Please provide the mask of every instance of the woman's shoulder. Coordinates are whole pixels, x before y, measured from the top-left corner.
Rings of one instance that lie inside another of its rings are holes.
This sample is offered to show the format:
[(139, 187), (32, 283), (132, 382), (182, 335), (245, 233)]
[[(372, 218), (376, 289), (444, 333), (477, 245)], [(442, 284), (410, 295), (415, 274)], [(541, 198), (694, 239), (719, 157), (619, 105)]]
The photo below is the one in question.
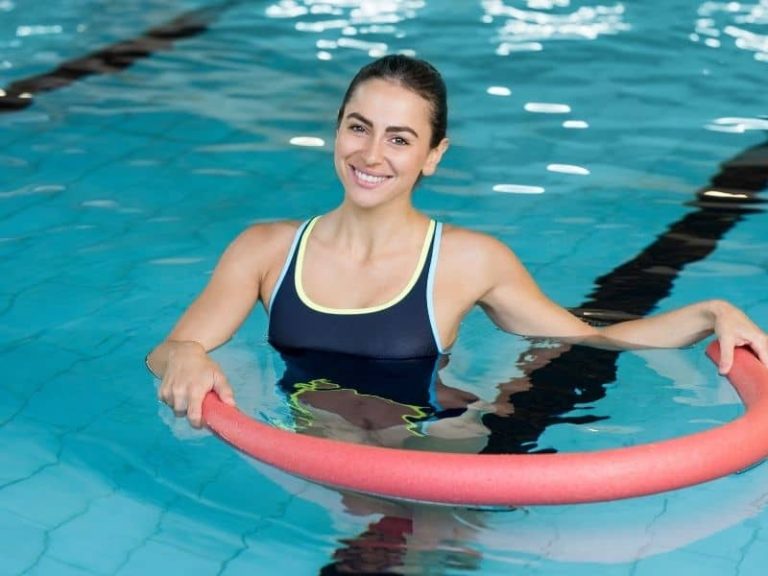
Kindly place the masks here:
[(474, 261), (478, 263), (496, 259), (503, 255), (512, 256), (512, 250), (505, 244), (490, 234), (450, 224), (443, 224), (441, 253), (451, 258)]
[(491, 290), (500, 283), (501, 278), (505, 273), (519, 269), (518, 261), (508, 246), (490, 234), (458, 226), (444, 224), (440, 248), (436, 288), (438, 297), (445, 301), (458, 302), (457, 307), (466, 311), (483, 298)]
[(272, 249), (279, 251), (286, 251), (292, 244), (298, 231), (305, 221), (297, 220), (274, 220), (276, 221), (260, 222), (252, 224), (247, 228), (241, 232), (239, 236), (235, 239), (235, 243), (242, 243), (250, 247), (258, 246), (261, 251), (268, 251)]
[(302, 221), (296, 220), (276, 220), (273, 221), (253, 223), (241, 232), (238, 238), (246, 242), (251, 242), (255, 241), (262, 242), (275, 242), (279, 243), (286, 240), (292, 240), (302, 223)]
[(443, 237), (440, 250), (440, 263), (452, 278), (460, 278), (465, 282), (482, 285), (496, 282), (500, 276), (524, 273), (525, 267), (511, 248), (499, 239), (489, 234), (453, 225), (444, 225)]
[(291, 220), (276, 220), (278, 221), (260, 222), (252, 224), (239, 233), (235, 239), (231, 242), (226, 252), (230, 257), (242, 262), (254, 261), (253, 264), (283, 257), (287, 253), (302, 222)]
[(529, 274), (523, 264), (511, 249), (502, 241), (489, 234), (456, 226), (445, 226), (444, 231), (444, 240), (441, 244), (439, 265), (442, 269), (443, 286), (448, 291), (465, 295), (464, 300), (472, 303), (485, 302), (487, 297), (499, 288), (512, 286), (516, 291), (531, 290), (532, 282)]

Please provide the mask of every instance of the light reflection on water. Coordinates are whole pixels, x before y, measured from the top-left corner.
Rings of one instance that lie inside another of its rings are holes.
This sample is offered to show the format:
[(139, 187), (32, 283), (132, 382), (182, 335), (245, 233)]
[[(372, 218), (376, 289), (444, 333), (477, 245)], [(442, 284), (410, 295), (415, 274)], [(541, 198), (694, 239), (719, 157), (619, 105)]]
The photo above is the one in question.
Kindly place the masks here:
[(751, 130), (755, 130), (768, 131), (768, 117), (755, 118), (735, 117), (727, 117), (725, 118), (719, 118), (715, 119), (705, 127), (709, 130), (736, 133), (742, 133)]
[[(401, 39), (407, 35), (398, 24), (417, 17), (420, 9), (424, 8), (426, 2), (418, 0), (391, 0), (383, 2), (367, 0), (283, 0), (269, 6), (265, 13), (268, 18), (295, 19), (295, 31), (323, 35), (316, 43), (318, 60), (329, 60), (333, 58), (333, 52), (339, 49), (348, 49), (362, 51), (372, 57), (382, 56), (390, 50), (390, 44), (386, 41), (389, 37)], [(405, 49), (405, 53), (414, 54)]]
[(7, 83), (8, 78), (16, 79), (28, 74), (40, 72), (67, 59), (79, 56), (108, 44), (135, 36), (153, 25), (171, 18), (188, 7), (200, 3), (193, 0), (150, 0), (142, 2), (116, 2), (109, 0), (85, 0), (81, 2), (16, 2), (0, 0), (0, 87)]
[(690, 35), (690, 39), (694, 42), (703, 44), (710, 48), (717, 49), (732, 46), (744, 51), (753, 53), (754, 58), (759, 61), (768, 62), (768, 0), (761, 0), (757, 3), (727, 2), (704, 2), (698, 7), (694, 31)]
[[(632, 26), (625, 20), (625, 7), (621, 2), (610, 6), (588, 4), (572, 8), (568, 0), (559, 1), (531, 0), (524, 2), (505, 2), (501, 0), (483, 0), (482, 5), (484, 11), (483, 22), (489, 24), (495, 24), (497, 19), (501, 20), (498, 32), (496, 53), (501, 56), (507, 56), (513, 53), (523, 51), (541, 51), (549, 40), (594, 40), (603, 35), (613, 35), (630, 30)], [(524, 7), (517, 6), (525, 3)]]

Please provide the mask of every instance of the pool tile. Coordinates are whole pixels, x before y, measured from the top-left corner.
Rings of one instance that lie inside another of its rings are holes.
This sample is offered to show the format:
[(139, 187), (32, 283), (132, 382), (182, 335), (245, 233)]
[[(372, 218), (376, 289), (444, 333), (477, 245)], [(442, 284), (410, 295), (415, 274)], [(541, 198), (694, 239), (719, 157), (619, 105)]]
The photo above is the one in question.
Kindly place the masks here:
[(207, 576), (221, 573), (223, 563), (226, 558), (224, 549), (222, 552), (223, 558), (219, 561), (210, 559), (204, 555), (198, 555), (188, 550), (182, 549), (152, 540), (149, 540), (136, 550), (132, 551), (127, 561), (114, 572), (114, 576), (147, 576), (153, 574), (161, 574), (165, 576)]
[(19, 417), (14, 420), (5, 424), (0, 431), (0, 486), (29, 477), (46, 466), (54, 464), (58, 461), (58, 454), (61, 448), (61, 440), (54, 430), (46, 428)]
[[(128, 561), (133, 551), (139, 548), (155, 533), (162, 510), (121, 493), (115, 493), (91, 500), (86, 510), (54, 530), (50, 534), (49, 554), (53, 557), (74, 566), (100, 573), (112, 574)], [(108, 542), (109, 546), (86, 546), (86, 542)]]
[(737, 563), (729, 559), (721, 557), (680, 550), (670, 554), (665, 554), (648, 558), (637, 564), (636, 569), (632, 572), (632, 576), (676, 576), (684, 574), (696, 574), (696, 576), (721, 576), (732, 575), (747, 576), (746, 574), (739, 572)]
[(27, 569), (35, 565), (41, 558), (46, 550), (46, 530), (45, 525), (36, 523), (7, 510), (0, 505), (0, 559), (0, 574), (14, 575), (21, 574)]
[(38, 524), (51, 527), (59, 526), (84, 513), (92, 503), (93, 499), (109, 494), (113, 488), (80, 467), (57, 462), (55, 463), (43, 463), (26, 477), (22, 478), (0, 490), (0, 507)]
[(49, 556), (45, 556), (32, 568), (27, 572), (23, 576), (103, 576), (103, 573), (96, 572), (79, 567), (71, 565), (56, 559)]

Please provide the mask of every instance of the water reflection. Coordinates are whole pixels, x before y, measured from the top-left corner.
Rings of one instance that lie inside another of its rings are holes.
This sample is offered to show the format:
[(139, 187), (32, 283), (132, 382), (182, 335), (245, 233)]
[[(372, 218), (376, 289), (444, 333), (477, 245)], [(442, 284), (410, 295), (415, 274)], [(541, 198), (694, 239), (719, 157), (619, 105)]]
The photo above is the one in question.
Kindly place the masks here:
[(568, 104), (555, 103), (533, 102), (529, 102), (524, 105), (524, 109), (528, 112), (534, 113), (553, 114), (567, 114), (571, 112), (571, 108)]
[(283, 350), (280, 355), (285, 365), (285, 372), (278, 382), (278, 388), (284, 395), (292, 413), (284, 426), (306, 434), (374, 445), (415, 449), (478, 453), (484, 447), (489, 431), (481, 422), (482, 415), (496, 407), (480, 400), (475, 394), (443, 384), (437, 371), (448, 363), (448, 356), (430, 357), (405, 360), (387, 360), (321, 352)]
[(545, 188), (538, 186), (515, 184), (495, 184), (492, 189), (495, 192), (514, 194), (541, 194), (545, 192)]
[[(323, 506), (346, 516), (367, 519), (357, 532), (339, 537), (328, 562), (319, 569), (319, 575), (346, 574), (421, 573), (428, 566), (431, 574), (484, 572), (497, 563), (519, 562), (524, 565), (546, 561), (625, 563), (675, 550), (757, 514), (763, 505), (755, 505), (755, 498), (764, 496), (760, 475), (741, 480), (727, 479), (722, 482), (747, 486), (747, 490), (728, 490), (728, 512), (722, 512), (723, 501), (714, 487), (705, 486), (689, 490), (670, 503), (664, 494), (630, 501), (618, 508), (614, 503), (586, 505), (582, 507), (541, 507), (512, 510), (503, 514), (490, 514), (485, 510), (456, 508), (387, 500), (343, 491), (336, 493), (332, 503), (325, 488), (301, 485), (301, 498), (322, 499)], [(278, 385), (286, 395), (292, 395), (293, 417), (303, 433), (419, 449), (413, 442), (440, 442), (440, 437), (420, 438), (417, 420), (457, 423), (471, 414), (478, 400), (474, 394), (444, 385), (435, 369), (445, 369), (446, 359), (424, 359), (392, 363), (335, 355), (282, 353), (285, 369)], [(560, 402), (552, 388), (547, 388), (549, 400), (538, 413), (524, 399), (541, 380), (533, 377), (557, 361), (564, 349), (549, 341), (531, 342), (514, 364), (523, 374), (494, 386), (499, 395), (483, 408), (505, 418), (535, 421)], [(474, 451), (486, 440), (490, 422), (473, 419), (478, 426), (462, 438), (476, 444), (460, 446), (460, 435), (450, 438), (444, 449)], [(569, 378), (556, 378), (560, 384), (590, 377), (597, 365), (604, 366), (604, 352), (584, 349), (585, 358), (597, 355), (596, 364)], [(671, 366), (687, 374), (677, 380), (686, 386), (699, 371), (694, 365)], [(684, 361), (681, 351), (663, 351), (658, 369), (669, 370), (670, 353)], [(601, 417), (583, 414), (567, 420), (596, 423)], [(578, 401), (590, 403), (595, 396), (580, 391)], [(701, 397), (703, 404), (720, 403), (721, 399)], [(534, 447), (534, 443), (519, 443), (524, 452)], [(607, 547), (593, 547), (595, 541), (611, 542)], [(313, 377), (321, 374), (329, 377), (323, 383)], [(713, 392), (702, 382), (700, 392)], [(690, 510), (701, 511), (693, 519)]]
[(317, 34), (324, 36), (316, 41), (317, 58), (321, 60), (331, 60), (336, 49), (350, 49), (364, 52), (373, 57), (379, 57), (391, 51), (391, 40), (405, 38), (406, 32), (398, 25), (403, 21), (413, 19), (426, 4), (423, 0), (391, 0), (383, 1), (361, 0), (282, 0), (269, 6), (266, 10), (266, 15), (271, 18), (296, 20), (295, 29), (300, 32)]
[[(475, 525), (483, 525), (481, 513), (464, 512), (473, 518), (468, 522), (459, 522), (456, 517), (449, 509), (412, 505), (399, 505), (389, 502), (387, 511), (379, 518), (371, 523), (358, 535), (340, 540), (341, 544), (332, 555), (332, 561), (320, 569), (320, 576), (339, 574), (377, 575), (382, 574), (447, 574), (459, 569), (463, 573), (479, 571), (483, 556), (474, 542), (477, 531)], [(349, 512), (382, 514), (381, 507), (386, 505), (379, 501), (374, 508), (369, 507), (363, 497), (349, 497), (345, 499)]]
[(690, 36), (691, 41), (716, 49), (726, 46), (734, 46), (739, 49), (753, 53), (755, 59), (759, 61), (768, 61), (768, 34), (765, 29), (768, 24), (768, 0), (761, 0), (757, 3), (723, 2), (706, 2), (700, 5), (697, 11), (697, 18), (694, 31)]
[(589, 169), (578, 165), (562, 164), (552, 163), (547, 166), (547, 170), (551, 172), (555, 172), (567, 174), (580, 175), (589, 175), (590, 173)]
[[(482, 423), (482, 415), (493, 405), (480, 400), (475, 394), (444, 384), (437, 372), (448, 363), (448, 357), (442, 356), (400, 360), (386, 360), (323, 352), (281, 350), (280, 356), (285, 369), (276, 386), (285, 396), (289, 410), (271, 421), (307, 434), (375, 445), (423, 450), (479, 453), (485, 445), (489, 431)], [(474, 530), (472, 523), (458, 523), (450, 508), (413, 503), (397, 502), (341, 491), (341, 503), (346, 514), (375, 517), (356, 534), (339, 539), (330, 561), (319, 570), (321, 575), (344, 574), (420, 573), (428, 565), (436, 575), (449, 568), (477, 570), (483, 555), (472, 546)], [(512, 410), (506, 397), (497, 409), (506, 411)], [(414, 465), (418, 466), (418, 456), (414, 456)]]
[(749, 117), (722, 117), (714, 120), (704, 127), (708, 130), (735, 133), (742, 133), (753, 130), (762, 131), (768, 130), (768, 118), (763, 117), (759, 118)]
[(504, 86), (491, 86), (487, 88), (486, 92), (491, 95), (500, 96), (511, 96), (511, 90)]
[(506, 2), (502, 0), (485, 0), (481, 3), (484, 12), (483, 23), (490, 24), (499, 20), (497, 55), (505, 56), (514, 52), (543, 50), (546, 42), (553, 40), (593, 40), (603, 35), (617, 34), (629, 30), (631, 26), (624, 20), (625, 8), (620, 2), (611, 6), (593, 5), (572, 6), (570, 0), (530, 0)]

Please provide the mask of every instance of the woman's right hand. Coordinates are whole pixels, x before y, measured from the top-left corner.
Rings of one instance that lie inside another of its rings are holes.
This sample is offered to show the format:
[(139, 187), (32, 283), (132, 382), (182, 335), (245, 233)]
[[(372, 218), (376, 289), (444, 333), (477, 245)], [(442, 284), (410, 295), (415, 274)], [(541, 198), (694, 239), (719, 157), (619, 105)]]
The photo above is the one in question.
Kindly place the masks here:
[(204, 398), (209, 391), (214, 390), (224, 403), (235, 406), (233, 391), (219, 365), (211, 359), (201, 344), (193, 341), (165, 342), (168, 347), (167, 360), (158, 394), (159, 399), (165, 403), (179, 416), (186, 414), (191, 425), (197, 429), (203, 425), (202, 406)]

